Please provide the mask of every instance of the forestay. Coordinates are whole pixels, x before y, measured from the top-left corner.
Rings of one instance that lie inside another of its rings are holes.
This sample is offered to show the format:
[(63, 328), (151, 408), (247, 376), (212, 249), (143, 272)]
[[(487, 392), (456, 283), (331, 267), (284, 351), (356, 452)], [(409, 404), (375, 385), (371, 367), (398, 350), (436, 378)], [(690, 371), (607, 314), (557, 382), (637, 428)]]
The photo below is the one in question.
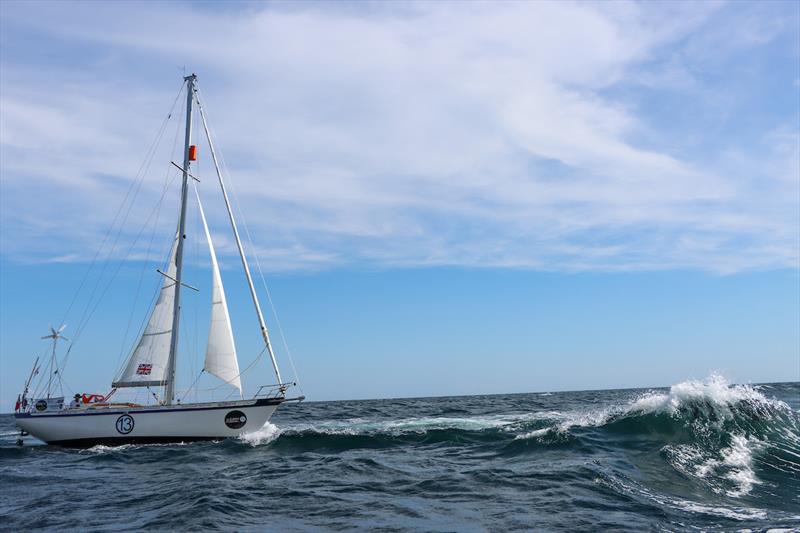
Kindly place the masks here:
[(112, 387), (130, 387), (163, 386), (167, 381), (167, 368), (173, 324), (173, 308), (175, 289), (177, 240), (176, 236), (169, 258), (168, 264), (158, 299), (152, 311), (145, 329), (136, 347), (131, 354), (123, 371), (118, 380), (112, 383)]
[(197, 189), (195, 188), (200, 214), (209, 248), (212, 267), (212, 304), (210, 325), (204, 366), (204, 370), (216, 376), (231, 385), (242, 391), (241, 381), (238, 362), (227, 304), (216, 255), (210, 233)]

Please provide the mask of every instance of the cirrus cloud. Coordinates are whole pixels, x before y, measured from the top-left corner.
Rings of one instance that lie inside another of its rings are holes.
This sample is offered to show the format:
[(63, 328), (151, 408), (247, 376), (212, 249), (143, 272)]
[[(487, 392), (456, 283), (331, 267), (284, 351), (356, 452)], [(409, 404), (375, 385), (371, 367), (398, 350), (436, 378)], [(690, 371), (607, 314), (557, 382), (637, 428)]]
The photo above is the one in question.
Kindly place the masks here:
[[(713, 3), (581, 3), (559, 2), (450, 3), (252, 4), (188, 6), (176, 3), (52, 5), (35, 13), (27, 4), (4, 4), (0, 134), (3, 190), (3, 255), (16, 261), (87, 260), (111, 220), (174, 93), (179, 64), (197, 71), (216, 135), (264, 268), (276, 270), (346, 266), (391, 267), (444, 265), (572, 270), (644, 270), (686, 268), (727, 272), (798, 265), (798, 213), (797, 48), (780, 55), (799, 30), (790, 5), (735, 7)], [(174, 137), (169, 129), (130, 215), (132, 221), (145, 221), (164, 184)], [(766, 102), (761, 84), (785, 90)], [(131, 246), (138, 228), (126, 230), (119, 247)], [(224, 220), (218, 204), (209, 207), (219, 229)], [(160, 225), (175, 224), (167, 202)], [(231, 242), (218, 237), (222, 253), (233, 253)], [(211, 195), (214, 180), (206, 179), (204, 194)], [(207, 160), (199, 167), (212, 178)]]

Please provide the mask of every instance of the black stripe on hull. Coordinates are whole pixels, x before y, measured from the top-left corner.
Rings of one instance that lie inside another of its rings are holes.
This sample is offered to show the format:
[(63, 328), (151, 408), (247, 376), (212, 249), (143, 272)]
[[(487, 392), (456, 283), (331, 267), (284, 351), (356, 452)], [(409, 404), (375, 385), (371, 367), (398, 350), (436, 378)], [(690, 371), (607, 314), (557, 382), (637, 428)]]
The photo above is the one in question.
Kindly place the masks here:
[(139, 437), (117, 437), (77, 439), (57, 441), (50, 441), (46, 444), (72, 448), (87, 448), (98, 445), (109, 446), (120, 446), (130, 444), (158, 444), (181, 443), (200, 441), (220, 441), (231, 437), (202, 437), (172, 436), (146, 437), (143, 436)]

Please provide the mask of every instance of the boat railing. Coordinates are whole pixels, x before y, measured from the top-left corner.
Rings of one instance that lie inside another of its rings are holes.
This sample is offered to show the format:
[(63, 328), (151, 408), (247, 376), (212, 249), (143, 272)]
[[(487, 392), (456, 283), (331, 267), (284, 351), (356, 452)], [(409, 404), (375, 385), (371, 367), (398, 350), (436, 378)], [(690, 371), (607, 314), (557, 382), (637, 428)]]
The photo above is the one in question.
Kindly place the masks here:
[(284, 396), (289, 387), (297, 385), (295, 382), (287, 382), (268, 385), (261, 385), (252, 398), (279, 398)]

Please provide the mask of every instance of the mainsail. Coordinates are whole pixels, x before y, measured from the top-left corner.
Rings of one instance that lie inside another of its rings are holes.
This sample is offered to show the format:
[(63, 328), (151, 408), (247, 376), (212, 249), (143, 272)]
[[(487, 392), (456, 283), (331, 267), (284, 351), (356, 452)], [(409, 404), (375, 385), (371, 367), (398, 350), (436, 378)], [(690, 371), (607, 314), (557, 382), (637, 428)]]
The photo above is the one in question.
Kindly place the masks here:
[(231, 385), (242, 391), (239, 368), (229, 314), (219, 268), (215, 251), (198, 192), (195, 188), (201, 218), (208, 243), (212, 267), (212, 304), (210, 325), (204, 366), (204, 370), (216, 376)]
[(163, 386), (167, 381), (167, 368), (173, 324), (173, 306), (175, 290), (176, 258), (178, 239), (176, 237), (170, 253), (168, 264), (158, 299), (152, 311), (145, 329), (136, 347), (131, 354), (123, 371), (118, 380), (112, 383), (112, 387), (130, 387)]

